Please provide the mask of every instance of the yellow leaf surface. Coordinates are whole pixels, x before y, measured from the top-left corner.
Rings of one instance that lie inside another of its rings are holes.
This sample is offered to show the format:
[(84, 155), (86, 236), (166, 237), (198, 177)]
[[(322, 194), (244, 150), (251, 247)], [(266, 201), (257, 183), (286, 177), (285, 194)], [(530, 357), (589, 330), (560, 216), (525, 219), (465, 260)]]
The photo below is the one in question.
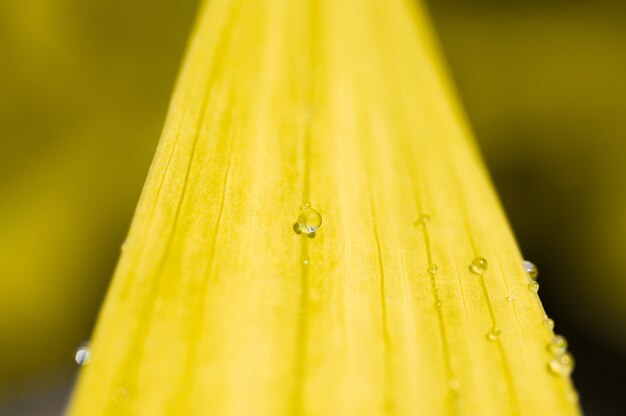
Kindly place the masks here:
[[(296, 415), (579, 414), (568, 372), (561, 373), (548, 346), (554, 336), (527, 273), (522, 269), (522, 259), (445, 74), (424, 11), (408, 0), (269, 0), (265, 1), (209, 0), (201, 8), (157, 153), (91, 344), (91, 360), (81, 375), (68, 412), (73, 415)], [(323, 222), (313, 239), (295, 233), (292, 227), (306, 201), (322, 214)], [(486, 270), (470, 271), (474, 259), (486, 258)]]

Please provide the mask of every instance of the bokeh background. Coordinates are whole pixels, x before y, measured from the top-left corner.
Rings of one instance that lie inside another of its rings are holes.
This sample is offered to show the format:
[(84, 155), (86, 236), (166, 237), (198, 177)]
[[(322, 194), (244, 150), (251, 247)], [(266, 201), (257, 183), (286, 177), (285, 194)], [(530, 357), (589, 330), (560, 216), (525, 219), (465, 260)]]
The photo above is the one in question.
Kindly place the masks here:
[[(127, 230), (161, 130), (177, 72), (197, 5), (197, 0), (12, 0), (0, 1), (0, 415), (61, 415), (76, 372), (73, 355), (77, 345), (88, 339)], [(568, 337), (577, 365), (574, 377), (586, 415), (626, 415), (623, 379), (626, 369), (626, 5), (624, 1), (532, 0), (501, 2), (493, 0), (428, 0), (428, 4), (451, 71), (495, 183), (525, 256), (540, 267), (541, 298), (558, 331)]]

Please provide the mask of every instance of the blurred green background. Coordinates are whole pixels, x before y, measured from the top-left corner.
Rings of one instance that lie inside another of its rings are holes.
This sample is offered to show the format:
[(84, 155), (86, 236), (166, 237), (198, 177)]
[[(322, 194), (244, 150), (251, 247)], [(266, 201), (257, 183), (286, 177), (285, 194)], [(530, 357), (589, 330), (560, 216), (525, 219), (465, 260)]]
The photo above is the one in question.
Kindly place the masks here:
[[(76, 346), (88, 338), (111, 275), (160, 134), (172, 89), (196, 8), (196, 0), (172, 2), (161, 0), (29, 0), (0, 2), (0, 284), (0, 415), (57, 415), (62, 412), (75, 372), (73, 356)], [(617, 1), (518, 0), (513, 2), (429, 0), (429, 6), (452, 73), (491, 172), (525, 256), (539, 266), (542, 300), (557, 329), (569, 339), (578, 364), (574, 376), (586, 415), (626, 414), (620, 382), (626, 370), (626, 69), (626, 7)]]

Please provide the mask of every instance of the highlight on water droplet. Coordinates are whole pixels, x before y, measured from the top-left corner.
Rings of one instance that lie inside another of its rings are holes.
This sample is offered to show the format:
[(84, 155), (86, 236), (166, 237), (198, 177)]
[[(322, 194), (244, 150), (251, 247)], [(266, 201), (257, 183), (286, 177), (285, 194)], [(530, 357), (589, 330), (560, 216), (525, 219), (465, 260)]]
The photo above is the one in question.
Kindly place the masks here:
[(433, 274), (435, 274), (437, 272), (438, 268), (439, 267), (435, 264), (430, 264), (428, 268), (428, 273)]
[(557, 375), (565, 377), (569, 376), (572, 372), (574, 368), (574, 360), (570, 353), (564, 353), (566, 354), (559, 355), (550, 360), (548, 367), (551, 372)]
[(494, 328), (487, 333), (487, 339), (491, 341), (494, 341), (498, 339), (500, 335), (501, 331), (502, 330), (498, 328)]
[(534, 281), (528, 284), (528, 289), (533, 292), (536, 293), (539, 291), (539, 283), (538, 283)]
[(531, 262), (526, 260), (524, 260), (522, 264), (524, 269), (527, 273), (531, 279), (535, 280), (538, 276), (538, 270), (536, 266)]
[(488, 263), (486, 259), (481, 257), (476, 257), (472, 262), (469, 267), (469, 269), (472, 273), (476, 274), (481, 275), (486, 271), (488, 267)]
[(308, 260), (310, 259), (306, 258), (303, 260), (303, 264), (306, 265), (308, 265), (310, 261)]
[(435, 308), (440, 309), (442, 306), (442, 300), (441, 302), (440, 300), (435, 303)]
[(568, 345), (566, 338), (560, 335), (556, 335), (550, 342), (548, 345), (548, 350), (553, 354), (557, 355), (566, 354)]
[(91, 358), (91, 353), (88, 345), (87, 344), (83, 344), (77, 348), (75, 355), (75, 359), (76, 363), (82, 366), (83, 366), (89, 363)]
[(513, 302), (515, 299), (515, 292), (514, 294), (513, 292), (508, 295), (507, 295), (505, 299), (509, 302)]
[(544, 315), (544, 326), (550, 330), (553, 330), (555, 325), (554, 321), (551, 319), (546, 315)]
[(305, 234), (311, 238), (315, 237), (316, 233), (322, 222), (322, 218), (320, 213), (316, 210), (312, 208), (309, 203), (304, 204), (298, 217), (296, 223), (294, 223), (293, 228), (296, 234)]

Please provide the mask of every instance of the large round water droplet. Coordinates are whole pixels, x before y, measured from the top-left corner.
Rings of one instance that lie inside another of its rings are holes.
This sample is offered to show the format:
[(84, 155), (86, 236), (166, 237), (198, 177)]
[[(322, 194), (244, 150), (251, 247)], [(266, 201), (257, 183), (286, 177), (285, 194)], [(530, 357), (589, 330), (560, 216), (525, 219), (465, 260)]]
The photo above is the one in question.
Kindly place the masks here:
[(316, 210), (305, 204), (302, 209), (298, 217), (297, 222), (293, 226), (294, 231), (298, 234), (302, 234), (303, 233), (312, 238), (314, 237), (316, 232), (321, 225), (322, 221), (321, 214)]
[(524, 260), (522, 264), (524, 269), (527, 273), (533, 280), (537, 278), (538, 276), (538, 270), (536, 266), (531, 262), (526, 260)]
[(89, 363), (91, 357), (91, 353), (89, 347), (86, 345), (81, 345), (77, 350), (75, 354), (75, 359), (76, 363), (82, 366), (83, 366)]
[(486, 271), (488, 267), (488, 263), (486, 259), (481, 257), (478, 257), (474, 259), (470, 265), (469, 269), (472, 273), (481, 275), (482, 274)]

